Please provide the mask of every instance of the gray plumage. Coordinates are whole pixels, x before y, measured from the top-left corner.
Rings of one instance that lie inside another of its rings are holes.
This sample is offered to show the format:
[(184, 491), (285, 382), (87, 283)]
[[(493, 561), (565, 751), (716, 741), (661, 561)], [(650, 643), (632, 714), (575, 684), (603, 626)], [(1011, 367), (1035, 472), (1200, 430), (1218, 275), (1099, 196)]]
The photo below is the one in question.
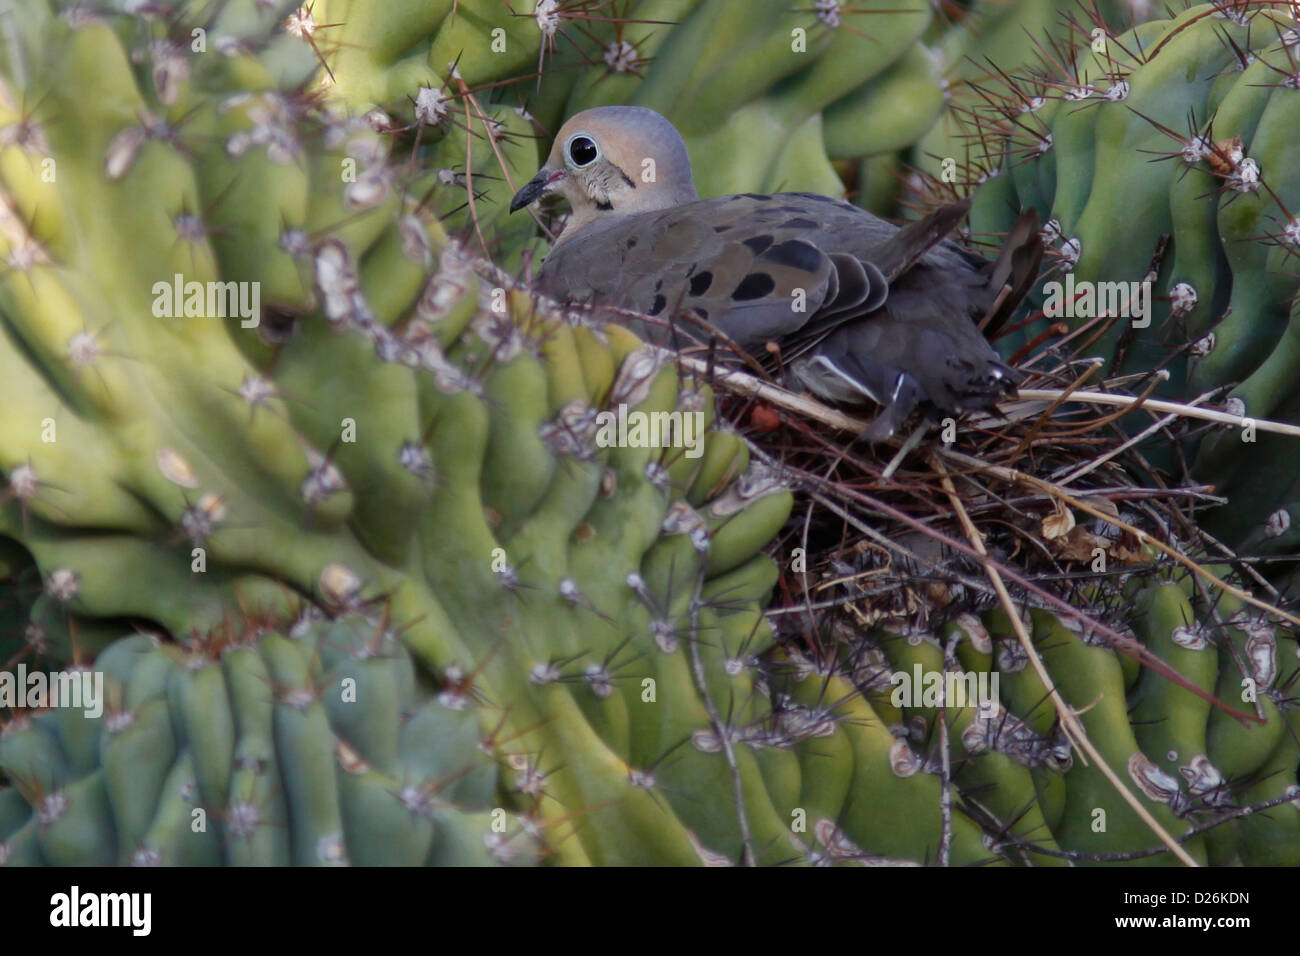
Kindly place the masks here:
[[(996, 264), (967, 252), (946, 239), (967, 212), (968, 202), (947, 207), (902, 229), (844, 201), (809, 193), (747, 194), (698, 200), (690, 183), (637, 182), (645, 157), (669, 156), (668, 168), (678, 170), (685, 149), (674, 128), (658, 114), (640, 109), (629, 129), (627, 108), (600, 108), (572, 118), (561, 131), (547, 165), (516, 199), (515, 208), (545, 191), (560, 191), (574, 204), (575, 217), (543, 263), (538, 278), (539, 289), (558, 300), (619, 307), (659, 319), (635, 324), (638, 333), (657, 343), (670, 341), (664, 319), (673, 318), (675, 340), (709, 341), (710, 326), (754, 356), (771, 364), (767, 343), (779, 345), (781, 365), (795, 382), (831, 401), (857, 404), (869, 399), (883, 407), (869, 437), (886, 438), (916, 406), (926, 404), (945, 413), (987, 407), (1014, 390), (1014, 376), (988, 344), (974, 322), (987, 318), (994, 327), (1006, 319), (1036, 278), (1041, 253), (1036, 218), (1029, 214), (1016, 224)], [(582, 166), (564, 153), (565, 143), (581, 160), (590, 156), (586, 140), (598, 145), (599, 157)]]

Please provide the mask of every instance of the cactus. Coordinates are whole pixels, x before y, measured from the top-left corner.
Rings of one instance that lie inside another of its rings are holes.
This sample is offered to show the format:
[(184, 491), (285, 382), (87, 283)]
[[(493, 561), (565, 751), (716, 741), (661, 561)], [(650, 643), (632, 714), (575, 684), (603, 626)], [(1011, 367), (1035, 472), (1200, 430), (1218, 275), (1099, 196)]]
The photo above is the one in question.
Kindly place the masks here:
[[(1300, 99), (1295, 90), (1296, 33), (1288, 15), (1269, 3), (1194, 6), (1173, 17), (1150, 20), (1123, 34), (1091, 35), (1085, 23), (1059, 45), (1052, 68), (1006, 70), (999, 88), (986, 87), (988, 106), (968, 123), (966, 136), (987, 148), (972, 150), (965, 183), (975, 192), (972, 232), (997, 234), (1020, 208), (1037, 207), (1056, 249), (1060, 296), (1037, 295), (1052, 317), (1077, 327), (1110, 304), (1117, 319), (1095, 345), (1114, 372), (1163, 368), (1172, 375), (1161, 391), (1186, 400), (1227, 390), (1225, 409), (1248, 418), (1294, 419), (1299, 411), (1288, 372), (1295, 360), (1293, 321), (1300, 282), (1294, 259), (1300, 188), (1290, 157), (1290, 130)], [(1294, 474), (1285, 437), (1266, 435), (1244, 455), (1240, 428), (1215, 431), (1198, 443), (1192, 473), (1230, 495), (1236, 505), (1208, 517), (1211, 530), (1237, 544), (1294, 495)], [(1121, 292), (1093, 308), (1080, 302), (1077, 319), (1063, 300), (1088, 285)], [(1129, 321), (1142, 304), (1142, 282), (1151, 283), (1148, 315)], [(1007, 339), (1014, 347), (1034, 334), (1032, 330)]]
[[(1201, 340), (1214, 328), (1215, 342), (1204, 341), (1192, 368), (1183, 372), (1177, 387), (1192, 392), (1248, 376), (1279, 341), (1296, 287), (1295, 279), (1278, 273), (1289, 255), (1285, 234), (1265, 235), (1274, 217), (1284, 226), (1296, 201), (1278, 137), (1292, 103), (1284, 72), (1294, 40), (1269, 4), (1241, 4), (1239, 15), (1207, 3), (1105, 39), (1103, 52), (1094, 51), (1092, 37), (1076, 35), (1063, 76), (1028, 69), (1008, 76), (999, 96), (969, 133), (983, 136), (991, 148), (972, 159), (969, 171), (980, 175), (974, 231), (992, 230), (1017, 207), (1035, 206), (1049, 219), (1063, 271), (1072, 271), (1076, 281), (1135, 281), (1156, 273), (1154, 329), (1173, 316), (1186, 339)], [(1142, 367), (1166, 357), (1148, 334), (1119, 355), (1123, 367)], [(1121, 216), (1135, 227), (1116, 236), (1110, 226)], [(1173, 248), (1161, 258), (1159, 237), (1171, 232)], [(1242, 323), (1254, 326), (1253, 334), (1237, 334)]]
[[(1128, 656), (1117, 640), (1044, 607), (1021, 608), (1023, 625), (1049, 682), (1044, 685), (1006, 612), (926, 611), (881, 618), (865, 629), (832, 612), (822, 612), (819, 628), (828, 657), (797, 660), (794, 675), (853, 695), (835, 682), (849, 678), (871, 714), (894, 734), (887, 765), (901, 779), (929, 776), (950, 781), (955, 814), (950, 835), (954, 863), (960, 846), (957, 813), (979, 824), (986, 847), (999, 858), (1023, 865), (1167, 865), (1151, 830), (1094, 763), (1080, 759), (1049, 698), (1048, 685), (1058, 690), (1103, 758), (1158, 824), (1201, 865), (1296, 865), (1300, 818), (1300, 710), (1295, 704), (1294, 634), (1217, 588), (1197, 589), (1192, 579), (1147, 572), (1128, 583), (1121, 611), (1094, 607), (1098, 620), (1179, 672), (1179, 683)], [(938, 854), (940, 831), (933, 815), (907, 816), (892, 793), (899, 781), (881, 775), (858, 781), (853, 795), (890, 808), (890, 820), (928, 837), (926, 861)], [(913, 674), (932, 680), (949, 673), (959, 676), (943, 711), (938, 680), (925, 698)], [(883, 819), (869, 846), (919, 858), (885, 841)], [(849, 597), (854, 576), (840, 566), (834, 578)], [(1245, 724), (1221, 705), (1262, 718)], [(1100, 587), (1087, 585), (1096, 600), (1105, 603)], [(878, 614), (891, 603), (886, 598), (871, 609)]]
[[(29, 625), (56, 662), (113, 654), (125, 618), (197, 647), (237, 619), (283, 620), (305, 599), (337, 615), (380, 606), (433, 683), (459, 705), (488, 699), (507, 716), (475, 710), (487, 736), (494, 723), (538, 826), (565, 859), (627, 860), (696, 858), (650, 789), (628, 783), (674, 732), (709, 723), (687, 660), (698, 629), (763, 646), (767, 629), (758, 611), (772, 581), (771, 561), (759, 552), (788, 514), (790, 493), (752, 468), (735, 437), (715, 428), (709, 390), (686, 383), (622, 329), (575, 327), (536, 311), (525, 294), (483, 282), (421, 201), (438, 178), (398, 167), (371, 126), (332, 115), (266, 65), (278, 45), (196, 60), (164, 97), (153, 72), (135, 69), (117, 16), (63, 17), (31, 4), (16, 18), (6, 106), (3, 290), (3, 534), (29, 552), (43, 579)], [(599, 413), (604, 406), (677, 416), (677, 436), (649, 447), (602, 448)], [(620, 670), (631, 662), (673, 705), (641, 706), (641, 688)], [(235, 312), (241, 289), (262, 299), (243, 321)], [(89, 797), (105, 846), (116, 826)], [(680, 441), (698, 412), (694, 450)], [(651, 839), (648, 818), (677, 836)], [(68, 787), (102, 788), (91, 773)], [(567, 819), (577, 839), (554, 836)]]
[(393, 633), (355, 613), (328, 621), (305, 614), (282, 634), (267, 628), (218, 635), (184, 648), (140, 634), (117, 641), (96, 660), (96, 672), (104, 683), (96, 708), (51, 711), (9, 722), (0, 741), (0, 762), (17, 789), (5, 792), (11, 813), (0, 826), (3, 853), (11, 864), (94, 865), (368, 865), (471, 865), (535, 861), (536, 841), (497, 809), (498, 766), (478, 745), (478, 721), (472, 711), (448, 709), (433, 699), (418, 700), (413, 660)]
[[(976, 4), (943, 29), (932, 29), (928, 37), (930, 58), (942, 66), (942, 111), (902, 156), (915, 171), (913, 182), (920, 186), (926, 179), (939, 184), (954, 184), (980, 157), (987, 144), (972, 135), (972, 119), (977, 119), (991, 89), (997, 91), (1001, 74), (1019, 75), (1040, 66), (1059, 43), (1091, 36), (1093, 30), (1117, 33), (1152, 16), (1150, 3), (1101, 0), (1023, 0), (1014, 4)], [(867, 164), (867, 175), (890, 173), (901, 179), (900, 156), (882, 156)]]
[[(315, 31), (257, 3), (228, 3), (207, 26), (210, 53), (175, 58), (192, 12), (131, 15), (31, 2), (8, 12), (0, 94), (0, 406), (0, 612), (16, 628), (0, 648), (28, 665), (104, 674), (105, 712), (9, 710), (0, 735), (0, 860), (12, 863), (944, 863), (1081, 864), (1114, 854), (1163, 863), (1158, 840), (1069, 750), (999, 618), (936, 614), (934, 634), (877, 621), (822, 649), (776, 634), (763, 611), (779, 572), (766, 550), (791, 513), (790, 481), (725, 424), (711, 388), (620, 329), (539, 302), (447, 230), (480, 228), (513, 253), (484, 193), (472, 217), (463, 207), (474, 171), (491, 168), (493, 119), (523, 133), (529, 121), (483, 92), (465, 96), (439, 59), (494, 22), (463, 1), (453, 22), (445, 4), (418, 4), (410, 33), (327, 40), (333, 5), (317, 4)], [(1178, 665), (1195, 686), (1231, 703), (1242, 672), (1260, 688), (1265, 725), (1247, 729), (1181, 685), (1167, 686), (1039, 608), (1031, 618), (1040, 656), (1074, 708), (1087, 707), (1088, 729), (1160, 823), (1177, 836), (1209, 818), (1220, 825), (1189, 840), (1189, 853), (1208, 862), (1293, 862), (1296, 715), (1278, 638), (1221, 597), (1222, 649), (1189, 648), (1179, 630), (1216, 613), (1177, 584), (1146, 581), (1134, 589), (1135, 631)], [(710, 8), (682, 3), (683, 32), (657, 54), (684, 85), (670, 90), (657, 58), (633, 96), (721, 96), (741, 119), (698, 140), (739, 143), (762, 117), (815, 126), (864, 80), (830, 65), (856, 47), (850, 33), (815, 38), (821, 58), (798, 71), (719, 54), (682, 73)], [(963, 705), (894, 704), (881, 673), (946, 666), (949, 648), (967, 669), (1004, 678), (992, 716)], [(472, 133), (421, 127), (393, 137), (401, 94), (414, 81), (451, 83)], [(612, 443), (606, 430), (619, 409), (677, 417), (672, 441)], [(541, 83), (551, 110), (606, 93), (596, 66), (567, 89)], [(829, 169), (817, 139), (749, 176)], [(524, 61), (496, 61), (462, 56), (462, 81), (479, 87)], [(1224, 822), (1225, 803), (1276, 808)], [(394, 151), (428, 133), (415, 164)], [(358, 119), (347, 110), (379, 104), (393, 115)], [(475, 162), (443, 176), (469, 145)], [(335, 75), (321, 90), (318, 50)], [(952, 742), (945, 773), (937, 728)]]
[[(348, 611), (331, 621), (307, 605), (286, 628), (261, 619), (181, 647), (141, 634), (114, 642), (95, 663), (105, 679), (104, 712), (91, 718), (69, 709), (11, 720), (0, 739), (0, 767), (16, 786), (0, 790), (0, 857), (13, 864), (155, 864), (524, 863), (539, 859), (539, 836), (566, 833), (543, 828), (530, 800), (553, 789), (557, 773), (506, 734), (510, 709), (482, 702), (483, 680), (458, 672), (433, 696), (380, 609)], [(760, 718), (744, 707), (726, 723), (750, 843), (774, 840), (760, 861), (886, 865), (933, 862), (1050, 865), (1163, 862), (1150, 832), (1094, 766), (1076, 762), (1005, 613), (959, 614), (931, 632), (883, 624), (836, 643), (829, 658), (786, 648), (758, 656), (741, 623), (709, 617), (731, 658), (705, 649), (705, 682), (725, 691), (729, 678), (748, 671), (775, 705)], [(1154, 816), (1199, 863), (1296, 865), (1300, 834), (1298, 718), (1276, 631), (1222, 593), (1213, 600), (1226, 638), (1216, 652), (1211, 613), (1176, 583), (1154, 581), (1131, 592), (1136, 636), (1204, 689), (1233, 701), (1243, 660), (1266, 720), (1249, 728), (1151, 671), (1132, 667), (1102, 638), (1038, 609), (1024, 616), (1052, 682), (1082, 715), (1089, 735)], [(705, 726), (628, 773), (626, 785), (677, 806), (678, 797), (726, 787), (723, 737)], [(628, 661), (605, 675), (534, 668), (533, 680), (559, 684), (593, 727), (634, 752), (675, 736), (674, 728), (649, 725), (628, 705), (613, 724), (604, 721)], [(955, 671), (997, 681), (994, 698), (948, 700), (941, 723), (937, 698), (896, 699), (896, 674)], [(697, 813), (701, 828), (682, 831), (683, 851), (707, 863), (729, 862), (716, 805)], [(587, 846), (607, 840), (608, 817), (588, 807), (578, 835)], [(945, 775), (958, 811), (946, 824), (938, 811)], [(641, 819), (667, 845), (674, 841), (661, 813)], [(675, 635), (659, 630), (656, 654), (683, 664), (683, 652), (663, 650)], [(663, 858), (664, 848), (641, 845), (629, 859)]]
[[(860, 188), (859, 201), (893, 201), (893, 171), (905, 150), (922, 169), (934, 165), (927, 154), (953, 155), (950, 98), (958, 81), (984, 75), (984, 65), (969, 58), (988, 53), (1008, 68), (1031, 60), (1040, 27), (1062, 31), (1064, 15), (1084, 17), (1075, 0), (1038, 0), (1025, 4), (974, 3), (949, 15), (922, 1), (853, 3), (828, 2), (797, 10), (780, 0), (644, 0), (597, 10), (584, 0), (528, 0), (511, 6), (480, 0), (406, 0), (396, 5), (376, 0), (319, 0), (285, 20), (285, 29), (311, 43), (329, 72), (322, 85), (331, 99), (357, 114), (370, 111), (397, 130), (419, 125), (426, 142), (437, 143), (433, 160), (452, 177), (465, 168), (465, 90), (481, 93), (484, 112), (502, 125), (500, 136), (514, 147), (533, 136), (542, 150), (566, 117), (594, 105), (631, 104), (653, 107), (675, 122), (693, 156), (697, 185), (704, 196), (749, 191), (808, 190), (842, 194), (846, 178)], [(1130, 12), (1125, 4), (1102, 3), (1096, 15), (1118, 26)], [(785, 147), (767, 152), (746, 148), (756, 137)], [(491, 218), (496, 201), (485, 196)]]
[[(659, 109), (681, 129), (694, 155), (697, 182), (705, 194), (781, 188), (844, 191), (829, 158), (857, 154), (863, 140), (852, 119), (853, 103), (868, 93), (866, 87), (902, 59), (908, 66), (891, 74), (898, 100), (890, 108), (895, 138), (909, 142), (939, 110), (937, 77), (915, 57), (904, 57), (932, 21), (931, 7), (923, 0), (889, 5), (875, 0), (846, 11), (841, 4), (821, 4), (817, 10), (793, 10), (782, 0), (643, 0), (597, 14), (588, 3), (569, 0), (528, 0), (515, 11), (496, 2), (379, 3), (374, 0), (321, 0), (312, 8), (308, 30), (330, 70), (329, 94), (358, 113), (376, 106), (399, 123), (446, 121), (428, 133), (452, 146), (440, 155), (450, 169), (464, 164), (464, 144), (453, 128), (464, 105), (461, 88), (499, 93), (490, 115), (504, 123), (517, 110), (552, 135), (566, 116), (590, 106), (631, 102)], [(756, 135), (790, 146), (770, 156), (743, 148)], [(842, 106), (825, 138), (835, 143), (829, 157), (823, 143), (823, 119), (836, 103)], [(912, 119), (917, 103), (929, 105)]]

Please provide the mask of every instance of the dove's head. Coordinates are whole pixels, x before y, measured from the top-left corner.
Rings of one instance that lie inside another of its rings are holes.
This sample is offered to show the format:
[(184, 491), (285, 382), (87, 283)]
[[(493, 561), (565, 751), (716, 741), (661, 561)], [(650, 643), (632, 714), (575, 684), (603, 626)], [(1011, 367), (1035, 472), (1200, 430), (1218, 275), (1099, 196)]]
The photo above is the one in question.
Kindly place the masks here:
[(559, 241), (569, 238), (587, 226), (621, 215), (671, 208), (699, 198), (692, 184), (689, 155), (679, 133), (667, 119), (652, 109), (630, 106), (608, 106), (585, 110), (571, 117), (561, 128), (544, 167), (514, 197), (509, 210), (513, 212), (553, 192), (567, 198), (573, 213)]

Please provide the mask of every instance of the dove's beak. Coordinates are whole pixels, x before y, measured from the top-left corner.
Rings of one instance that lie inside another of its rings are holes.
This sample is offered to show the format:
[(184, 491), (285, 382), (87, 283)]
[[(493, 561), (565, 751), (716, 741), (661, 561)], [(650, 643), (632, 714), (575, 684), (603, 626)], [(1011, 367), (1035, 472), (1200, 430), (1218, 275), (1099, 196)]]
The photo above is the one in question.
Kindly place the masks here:
[(553, 170), (545, 166), (514, 196), (508, 210), (513, 213), (529, 205), (548, 192), (553, 184), (565, 175), (565, 170)]

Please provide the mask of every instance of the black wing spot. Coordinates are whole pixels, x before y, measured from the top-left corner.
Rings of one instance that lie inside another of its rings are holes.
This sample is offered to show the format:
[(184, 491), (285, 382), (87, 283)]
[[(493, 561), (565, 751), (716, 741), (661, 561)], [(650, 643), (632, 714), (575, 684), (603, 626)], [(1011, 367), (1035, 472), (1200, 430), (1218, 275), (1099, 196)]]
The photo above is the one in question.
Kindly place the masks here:
[(734, 226), (731, 224), (723, 224), (712, 227), (715, 233), (722, 233), (729, 230)]
[(689, 295), (696, 297), (700, 296), (707, 292), (712, 283), (713, 277), (711, 272), (706, 270), (691, 277), (689, 285)]
[(809, 273), (816, 273), (822, 265), (823, 254), (809, 243), (798, 240), (788, 240), (771, 246), (762, 256), (763, 261), (800, 270)]
[(649, 315), (654, 316), (662, 312), (666, 305), (666, 298), (661, 294), (655, 296), (655, 298), (648, 312)]
[(796, 217), (782, 223), (782, 228), (803, 229), (817, 229), (820, 224), (813, 220), (802, 217)]
[(732, 300), (743, 301), (761, 298), (770, 294), (775, 288), (775, 282), (772, 276), (766, 273), (756, 272), (748, 275), (743, 279), (732, 294)]
[(626, 248), (631, 249), (637, 245), (638, 241), (638, 237), (634, 236), (630, 236), (626, 242)]
[(759, 200), (769, 200), (772, 196), (764, 194), (744, 193), (742, 194), (738, 194), (744, 197)]
[(709, 321), (709, 312), (705, 309), (697, 307), (692, 311), (703, 321)]
[(774, 237), (770, 235), (760, 235), (744, 240), (742, 244), (749, 248), (756, 256), (761, 254), (772, 245), (774, 241)]

